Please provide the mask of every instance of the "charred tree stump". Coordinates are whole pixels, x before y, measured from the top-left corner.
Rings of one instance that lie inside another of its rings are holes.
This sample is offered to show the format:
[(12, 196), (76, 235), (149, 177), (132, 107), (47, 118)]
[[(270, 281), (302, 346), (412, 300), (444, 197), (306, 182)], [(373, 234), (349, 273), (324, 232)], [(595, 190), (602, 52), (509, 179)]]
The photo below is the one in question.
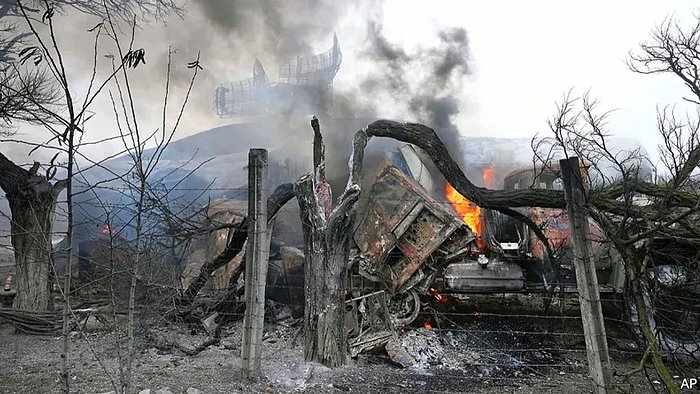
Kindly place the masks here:
[(305, 311), (304, 318), (305, 340), (305, 356), (306, 360), (319, 362), (330, 367), (344, 365), (346, 361), (347, 341), (344, 318), (345, 312), (344, 293), (355, 204), (359, 198), (360, 189), (356, 186), (350, 188), (341, 196), (339, 204), (332, 212), (328, 221), (323, 218), (316, 193), (312, 175), (308, 174), (296, 183), (295, 188), (300, 208), (302, 224), (304, 230), (305, 276)]
[(295, 192), (299, 206), (304, 240), (304, 284), (305, 298), (304, 321), (305, 343), (305, 356), (306, 360), (318, 361), (316, 348), (317, 334), (318, 294), (323, 283), (323, 262), (325, 255), (324, 219), (320, 213), (315, 194), (315, 190), (311, 174), (307, 174), (295, 183)]
[(17, 165), (0, 153), (0, 187), (5, 192), (11, 211), (11, 243), (13, 247), (16, 265), (16, 276), (15, 280), (17, 292), (13, 305), (15, 309), (40, 311), (51, 309), (52, 246), (51, 242), (57, 198), (66, 185), (65, 181), (50, 182), (51, 174), (41, 175), (37, 173), (40, 167), (38, 161), (28, 170)]
[(295, 183), (294, 189), (299, 205), (304, 237), (305, 273), (305, 310), (304, 320), (305, 342), (304, 352), (306, 360), (319, 362), (330, 367), (345, 365), (347, 354), (347, 338), (344, 318), (345, 314), (344, 294), (351, 239), (351, 232), (354, 221), (354, 209), (361, 190), (358, 185), (350, 182), (340, 199), (336, 208), (331, 210), (332, 197), (330, 188), (325, 178), (325, 168), (324, 149), (318, 121), (315, 117), (311, 123), (314, 133), (314, 174), (306, 174)]

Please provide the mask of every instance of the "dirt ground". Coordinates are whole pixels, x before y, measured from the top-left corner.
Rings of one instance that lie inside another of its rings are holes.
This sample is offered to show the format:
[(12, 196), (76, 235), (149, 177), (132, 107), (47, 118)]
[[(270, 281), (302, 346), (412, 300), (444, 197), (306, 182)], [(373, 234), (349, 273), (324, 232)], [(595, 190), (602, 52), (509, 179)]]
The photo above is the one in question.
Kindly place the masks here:
[[(146, 330), (141, 326), (136, 346), (138, 351), (134, 365), (134, 385), (139, 390), (150, 389), (152, 394), (165, 388), (175, 393), (214, 393), (285, 393), (289, 392), (332, 393), (354, 392), (369, 393), (458, 392), (481, 393), (590, 393), (584, 346), (577, 340), (563, 342), (553, 334), (536, 341), (529, 336), (518, 335), (516, 329), (523, 331), (524, 323), (510, 319), (495, 326), (506, 329), (483, 336), (476, 334), (494, 326), (491, 322), (472, 323), (467, 331), (455, 328), (431, 329), (417, 328), (405, 331), (401, 336), (402, 343), (412, 352), (418, 362), (415, 366), (405, 369), (392, 364), (384, 352), (358, 357), (342, 368), (330, 369), (317, 364), (303, 361), (303, 336), (300, 325), (289, 327), (271, 324), (266, 326), (262, 367), (263, 377), (255, 382), (243, 382), (240, 377), (241, 322), (225, 330), (219, 344), (211, 346), (195, 356), (188, 356), (179, 349), (192, 349), (210, 338), (204, 333), (194, 333), (185, 326), (164, 324)], [(5, 324), (4, 335), (0, 335), (0, 380), (2, 393), (61, 393), (59, 374), (61, 338), (7, 335), (9, 330)], [(72, 391), (79, 393), (105, 393), (113, 390), (106, 370), (117, 380), (120, 350), (114, 344), (114, 334), (96, 322), (83, 338), (80, 333), (73, 333), (70, 356), (70, 375)], [(636, 366), (636, 355), (614, 358), (614, 379), (618, 392), (632, 393), (663, 392), (661, 385), (651, 376), (651, 383), (642, 373), (633, 377), (630, 384), (624, 381), (623, 374)], [(495, 350), (487, 345), (496, 341), (502, 350)], [(535, 345), (537, 350), (531, 352), (527, 349)]]

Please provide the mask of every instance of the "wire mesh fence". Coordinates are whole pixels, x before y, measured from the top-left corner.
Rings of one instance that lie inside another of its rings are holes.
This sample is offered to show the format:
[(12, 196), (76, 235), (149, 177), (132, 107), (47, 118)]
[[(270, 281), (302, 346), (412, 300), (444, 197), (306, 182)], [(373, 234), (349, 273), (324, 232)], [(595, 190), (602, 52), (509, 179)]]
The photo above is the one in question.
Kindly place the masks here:
[[(591, 386), (588, 376), (585, 341), (576, 294), (521, 292), (514, 294), (437, 294), (432, 291), (420, 295), (420, 312), (413, 321), (395, 326), (392, 334), (415, 362), (410, 368), (401, 368), (382, 346), (361, 353), (350, 362), (351, 366), (316, 377), (302, 375), (288, 386), (337, 384), (341, 391), (372, 389), (394, 392), (412, 391), (445, 392), (485, 390), (491, 387), (548, 387), (552, 390), (588, 392)], [(240, 281), (232, 289), (230, 280), (213, 281), (185, 308), (182, 303), (183, 284), (182, 276), (189, 259), (198, 259), (200, 265), (207, 259), (202, 255), (196, 256), (183, 248), (175, 260), (164, 241), (139, 257), (135, 311), (138, 343), (145, 350), (144, 357), (157, 360), (181, 357), (180, 363), (185, 366), (190, 358), (207, 357), (212, 353), (235, 360), (240, 356), (240, 337), (244, 295)], [(92, 255), (88, 262), (92, 274), (80, 277), (81, 267), (75, 267), (76, 280), (71, 290), (72, 318), (75, 342), (96, 343), (87, 347), (95, 359), (110, 360), (96, 370), (116, 377), (126, 350), (123, 344), (127, 336), (129, 283), (134, 274), (132, 246), (125, 240), (106, 244), (101, 254)], [(281, 269), (279, 247), (274, 245), (270, 263), (276, 276), (268, 279), (267, 324), (264, 337), (263, 370), (282, 364), (304, 365), (303, 294), (305, 290), (303, 272), (288, 273)], [(663, 350), (678, 379), (698, 375), (698, 321), (700, 317), (694, 293), (663, 293), (656, 289), (650, 305), (654, 313), (655, 332), (660, 338)], [(623, 294), (605, 294), (602, 300), (609, 348), (613, 363), (615, 389), (649, 391), (656, 387), (659, 380), (649, 365), (628, 378), (626, 374), (636, 368), (646, 348), (633, 312)], [(0, 317), (28, 333), (36, 318), (56, 322), (47, 316), (32, 317), (15, 310), (2, 309)], [(292, 222), (277, 227), (273, 237), (279, 239), (301, 238), (302, 224)], [(281, 208), (279, 216), (298, 217), (298, 209), (293, 203)], [(101, 228), (103, 217), (86, 217), (85, 222)], [(157, 231), (153, 224), (153, 239), (164, 239), (173, 235)], [(206, 238), (217, 231), (229, 231), (220, 229), (198, 234)], [(440, 199), (439, 203), (449, 208), (451, 201)], [(58, 284), (53, 289), (56, 295), (62, 290)], [(359, 209), (360, 216), (372, 207)], [(687, 353), (682, 357), (675, 357), (676, 353)]]

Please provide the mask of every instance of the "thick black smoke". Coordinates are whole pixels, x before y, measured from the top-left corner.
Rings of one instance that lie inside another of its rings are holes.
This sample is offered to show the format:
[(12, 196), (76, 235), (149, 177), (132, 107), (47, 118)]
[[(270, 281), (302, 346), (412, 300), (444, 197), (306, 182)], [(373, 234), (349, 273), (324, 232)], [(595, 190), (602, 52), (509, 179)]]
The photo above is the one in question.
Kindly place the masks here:
[[(445, 28), (436, 33), (436, 45), (409, 51), (388, 39), (383, 32), (382, 2), (365, 1), (351, 8), (344, 2), (325, 0), (305, 0), (294, 2), (267, 0), (257, 2), (196, 0), (194, 5), (213, 27), (229, 36), (227, 51), (233, 55), (227, 66), (249, 70), (254, 57), (260, 58), (271, 78), (275, 79), (274, 71), (287, 57), (313, 55), (312, 42), (317, 49), (319, 43), (329, 42), (341, 19), (352, 13), (358, 22), (366, 25), (365, 41), (354, 37), (339, 37), (341, 49), (347, 42), (362, 46), (353, 50), (372, 61), (369, 73), (351, 85), (355, 87), (349, 90), (336, 89), (331, 113), (336, 117), (374, 119), (394, 115), (398, 106), (409, 113), (403, 120), (414, 120), (434, 128), (457, 161), (463, 164), (463, 155), (459, 147), (459, 133), (455, 119), (464, 105), (460, 99), (464, 77), (470, 75), (468, 34), (464, 28)], [(325, 129), (329, 177), (341, 177), (347, 174), (347, 162), (354, 130), (341, 130)], [(286, 135), (279, 135), (298, 153), (308, 149), (308, 126), (306, 121), (298, 122), (300, 113), (290, 117)], [(383, 141), (372, 141), (367, 152), (368, 167), (388, 148), (396, 145)], [(343, 68), (354, 67), (357, 59), (345, 58), (338, 78), (343, 78)], [(382, 102), (387, 95), (393, 103)]]
[(386, 93), (400, 105), (405, 105), (414, 119), (433, 128), (445, 143), (453, 156), (458, 162), (462, 163), (463, 156), (459, 146), (459, 131), (454, 119), (463, 107), (460, 97), (463, 79), (471, 73), (469, 62), (469, 41), (467, 31), (462, 28), (448, 28), (438, 32), (439, 43), (436, 47), (420, 48), (410, 53), (400, 46), (389, 41), (383, 33), (382, 25), (375, 21), (369, 21), (367, 31), (367, 42), (366, 55), (377, 64), (377, 72), (364, 80), (361, 84), (362, 89), (369, 94)]
[(247, 0), (194, 0), (196, 4), (214, 26), (228, 33), (232, 40), (236, 40), (241, 47), (250, 46), (247, 55), (257, 52), (265, 52), (271, 55), (276, 63), (289, 57), (307, 54), (311, 51), (311, 43), (320, 40), (329, 41), (339, 20), (344, 14), (347, 7), (346, 2), (326, 0), (304, 0), (294, 1), (268, 0), (251, 1)]

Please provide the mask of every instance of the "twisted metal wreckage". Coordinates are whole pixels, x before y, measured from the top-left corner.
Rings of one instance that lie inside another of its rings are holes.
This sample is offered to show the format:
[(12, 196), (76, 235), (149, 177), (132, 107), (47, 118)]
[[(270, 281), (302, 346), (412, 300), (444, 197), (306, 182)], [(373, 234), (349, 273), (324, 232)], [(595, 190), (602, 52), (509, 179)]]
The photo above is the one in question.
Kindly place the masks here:
[[(348, 266), (345, 322), (351, 356), (387, 345), (395, 338), (400, 327), (414, 323), (419, 316), (424, 301), (458, 300), (473, 294), (540, 293), (549, 296), (577, 293), (569, 225), (565, 210), (554, 205), (548, 208), (532, 208), (523, 203), (516, 211), (533, 222), (541, 224), (539, 235), (523, 222), (494, 209), (482, 209), (460, 195), (445, 180), (429, 167), (430, 160), (416, 145), (404, 144), (394, 152), (387, 152), (358, 217), (352, 235), (353, 247)], [(601, 228), (591, 220), (590, 226), (600, 294), (625, 303), (626, 278), (623, 263), (609, 243), (604, 242)], [(667, 350), (681, 351), (690, 355), (700, 354), (695, 335), (698, 331), (697, 313), (683, 316), (660, 316), (674, 308), (658, 311), (652, 323)], [(562, 189), (557, 166), (549, 164), (546, 168), (521, 168), (510, 172), (500, 184), (504, 190), (516, 190), (533, 186), (553, 192)], [(239, 249), (224, 247), (227, 236), (216, 232), (217, 251), (204, 260), (224, 262), (215, 266), (227, 274), (218, 288), (225, 289), (234, 276), (239, 276), (243, 265)], [(287, 267), (289, 258), (271, 264), (282, 268), (270, 270), (274, 277), (267, 280), (276, 287), (289, 286), (289, 278), (303, 278), (303, 256), (298, 249), (285, 248), (288, 256), (295, 255), (293, 266)], [(684, 272), (672, 264), (660, 261), (654, 269), (662, 286), (671, 274)], [(203, 268), (199, 274), (202, 286), (213, 272)], [(274, 199), (277, 206), (291, 199), (293, 194), (289, 190), (282, 200)], [(191, 299), (201, 286), (185, 286)], [(689, 282), (690, 275), (675, 275), (675, 281)], [(636, 317), (635, 310), (627, 311), (632, 324)], [(302, 304), (301, 295), (297, 293), (295, 304)], [(227, 258), (210, 259), (219, 252)], [(244, 238), (246, 230), (234, 230)], [(543, 245), (541, 234), (547, 238), (548, 245)], [(673, 323), (662, 327), (657, 322)], [(691, 289), (695, 298), (698, 292), (696, 288)], [(274, 299), (275, 290), (267, 294)], [(294, 283), (296, 289), (304, 283)]]
[[(392, 351), (398, 328), (413, 323), (419, 316), (423, 299), (440, 302), (465, 298), (470, 294), (509, 293), (544, 293), (551, 296), (577, 293), (570, 228), (565, 210), (558, 208), (517, 208), (519, 212), (540, 226), (550, 245), (545, 246), (538, 235), (522, 222), (495, 210), (481, 209), (454, 191), (450, 184), (438, 176), (432, 177), (423, 152), (415, 146), (409, 144), (402, 147), (386, 161), (371, 189), (365, 213), (359, 220), (352, 236), (356, 247), (349, 266), (346, 322), (351, 356), (386, 345), (391, 357), (399, 356), (402, 352)], [(683, 315), (670, 316), (660, 307), (650, 322), (666, 351), (692, 357), (700, 354), (697, 337), (699, 317), (686, 309)], [(626, 278), (623, 263), (609, 243), (605, 242), (599, 225), (589, 220), (600, 294), (625, 303)], [(549, 164), (546, 168), (523, 168), (510, 172), (503, 180), (504, 190), (514, 190), (532, 185), (541, 189), (562, 190), (558, 166)], [(700, 289), (692, 284), (691, 275), (675, 263), (661, 260), (652, 270), (660, 287), (656, 297), (682, 287), (698, 300)], [(633, 308), (627, 311), (627, 317), (634, 326), (636, 314)], [(436, 189), (444, 192), (444, 197), (434, 197)], [(586, 167), (581, 167), (582, 176), (587, 179)]]

